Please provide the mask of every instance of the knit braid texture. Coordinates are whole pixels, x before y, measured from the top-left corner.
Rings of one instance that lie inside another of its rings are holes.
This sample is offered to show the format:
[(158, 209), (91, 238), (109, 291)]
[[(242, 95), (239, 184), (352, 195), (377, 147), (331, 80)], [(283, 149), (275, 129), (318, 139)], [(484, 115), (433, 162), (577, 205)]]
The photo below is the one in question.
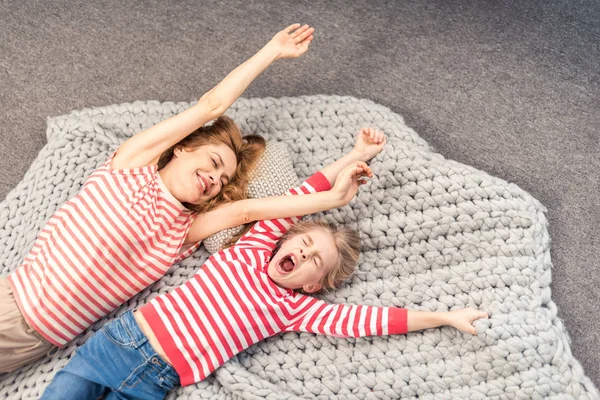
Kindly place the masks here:
[[(491, 318), (475, 321), (476, 337), (448, 327), (395, 336), (349, 339), (302, 333), (288, 333), (269, 338), (234, 357), (202, 383), (174, 390), (167, 398), (224, 399), (566, 399), (600, 399), (600, 394), (571, 353), (568, 336), (550, 294), (552, 260), (544, 206), (517, 186), (439, 155), (405, 123), (402, 117), (371, 101), (345, 97), (319, 95), (293, 98), (239, 99), (228, 112), (245, 133), (256, 133), (285, 144), (297, 175), (302, 179), (351, 150), (360, 127), (376, 127), (389, 135), (385, 150), (370, 162), (375, 176), (347, 206), (322, 214), (328, 221), (357, 228), (362, 238), (362, 256), (355, 275), (342, 287), (323, 296), (327, 301), (439, 311), (471, 306), (489, 312)], [(86, 109), (48, 119), (47, 142), (18, 186), (0, 204), (0, 273), (5, 276), (19, 266), (44, 224), (66, 200), (76, 195), (88, 176), (128, 137), (188, 108), (190, 103), (148, 101)], [(210, 255), (203, 247), (192, 256), (176, 265), (159, 281), (98, 322), (64, 348), (51, 355), (0, 378), (0, 399), (37, 399), (58, 370), (65, 365), (75, 350), (106, 322), (186, 282)]]

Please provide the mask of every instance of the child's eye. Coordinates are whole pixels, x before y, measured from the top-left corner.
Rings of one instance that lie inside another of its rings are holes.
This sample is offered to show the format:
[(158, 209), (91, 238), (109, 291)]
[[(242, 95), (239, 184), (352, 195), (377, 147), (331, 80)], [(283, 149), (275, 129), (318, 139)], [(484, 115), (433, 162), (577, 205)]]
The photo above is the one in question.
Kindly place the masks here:
[(307, 246), (307, 243), (305, 239), (302, 239), (303, 244), (306, 246)]

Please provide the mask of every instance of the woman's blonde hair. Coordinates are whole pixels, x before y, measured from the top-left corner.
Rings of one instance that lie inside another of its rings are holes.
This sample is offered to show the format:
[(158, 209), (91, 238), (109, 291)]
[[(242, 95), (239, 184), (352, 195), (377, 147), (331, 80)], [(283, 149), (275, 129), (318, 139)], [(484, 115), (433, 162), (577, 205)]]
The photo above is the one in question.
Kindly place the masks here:
[(304, 234), (314, 229), (321, 229), (332, 235), (337, 251), (337, 259), (335, 264), (331, 266), (321, 280), (321, 292), (325, 292), (331, 289), (338, 287), (352, 275), (358, 262), (360, 254), (360, 239), (359, 235), (355, 230), (345, 227), (338, 227), (323, 220), (312, 221), (302, 221), (292, 226), (288, 232), (284, 235), (278, 243), (273, 253), (276, 253), (284, 242), (299, 234)]
[(226, 116), (221, 116), (212, 123), (201, 127), (164, 152), (159, 158), (158, 165), (159, 170), (165, 167), (172, 160), (175, 149), (183, 147), (188, 150), (194, 150), (204, 145), (213, 144), (226, 144), (235, 154), (237, 164), (235, 173), (230, 182), (223, 187), (217, 196), (205, 203), (198, 205), (183, 203), (188, 209), (200, 213), (208, 211), (222, 203), (240, 200), (246, 198), (249, 173), (265, 149), (265, 139), (258, 135), (247, 135), (243, 137), (240, 130), (233, 120)]

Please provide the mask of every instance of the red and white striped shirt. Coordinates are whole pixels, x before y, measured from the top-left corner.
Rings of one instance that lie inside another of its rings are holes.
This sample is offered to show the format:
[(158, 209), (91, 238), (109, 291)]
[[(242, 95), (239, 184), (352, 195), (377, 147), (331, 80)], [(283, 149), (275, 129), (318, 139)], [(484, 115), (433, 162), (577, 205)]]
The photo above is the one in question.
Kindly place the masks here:
[[(278, 240), (300, 218), (288, 218), (259, 222), (233, 246), (210, 257), (191, 280), (166, 295), (158, 296), (140, 310), (180, 377), (181, 384), (185, 386), (202, 380), (233, 356), (252, 345), (272, 335), (287, 331), (300, 331), (348, 337), (407, 333), (406, 309), (332, 304), (277, 286), (268, 276), (267, 267)], [(320, 172), (310, 178), (299, 188), (291, 190), (289, 194), (305, 194), (330, 189), (329, 182)]]
[(93, 323), (163, 276), (172, 265), (193, 252), (199, 245), (182, 246), (195, 215), (174, 198), (161, 181), (155, 165), (141, 168), (118, 170), (111, 170), (112, 155), (103, 165), (91, 174), (79, 194), (59, 208), (40, 232), (32, 248), (21, 265), (8, 278), (20, 309), (29, 325), (55, 346), (64, 346)]

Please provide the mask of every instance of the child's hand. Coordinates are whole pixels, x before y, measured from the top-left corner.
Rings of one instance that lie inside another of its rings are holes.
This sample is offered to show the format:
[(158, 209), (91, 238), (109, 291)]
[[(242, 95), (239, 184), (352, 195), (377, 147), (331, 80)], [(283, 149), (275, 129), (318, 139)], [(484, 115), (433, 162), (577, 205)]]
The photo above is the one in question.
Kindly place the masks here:
[(278, 53), (278, 58), (297, 58), (306, 52), (313, 39), (314, 28), (307, 25), (293, 24), (276, 34), (266, 46), (268, 46)]
[(371, 178), (373, 174), (370, 168), (363, 161), (358, 161), (346, 167), (338, 176), (335, 182), (334, 186), (331, 190), (336, 197), (340, 200), (341, 205), (346, 205), (356, 195), (359, 186), (366, 183), (365, 177)]
[(361, 161), (367, 162), (381, 152), (386, 142), (386, 137), (383, 132), (373, 128), (362, 128), (358, 134), (356, 142), (353, 151), (357, 153)]
[(475, 335), (476, 331), (475, 327), (472, 325), (473, 321), (477, 320), (481, 318), (487, 318), (488, 316), (487, 312), (473, 309), (471, 308), (465, 308), (463, 309), (453, 310), (448, 313), (448, 324), (461, 331)]

